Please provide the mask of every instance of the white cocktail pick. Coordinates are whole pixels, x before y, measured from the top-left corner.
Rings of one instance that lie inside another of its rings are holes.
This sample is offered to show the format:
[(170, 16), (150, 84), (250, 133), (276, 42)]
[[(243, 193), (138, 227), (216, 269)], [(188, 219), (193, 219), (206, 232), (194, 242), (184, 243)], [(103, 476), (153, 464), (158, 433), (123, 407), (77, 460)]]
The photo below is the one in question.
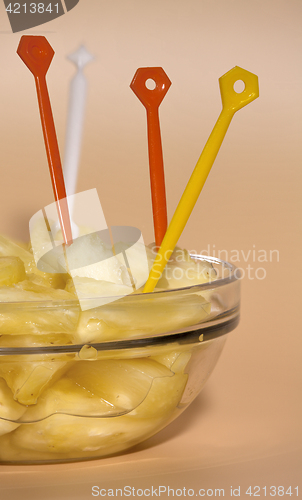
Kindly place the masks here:
[(66, 133), (64, 157), (63, 165), (64, 171), (64, 175), (69, 211), (71, 217), (72, 233), (74, 238), (79, 237), (79, 231), (78, 226), (73, 222), (74, 196), (76, 189), (78, 177), (81, 148), (82, 142), (84, 118), (87, 98), (87, 80), (83, 72), (84, 67), (95, 57), (87, 51), (83, 44), (74, 52), (66, 57), (76, 65), (77, 71), (70, 84), (68, 111)]

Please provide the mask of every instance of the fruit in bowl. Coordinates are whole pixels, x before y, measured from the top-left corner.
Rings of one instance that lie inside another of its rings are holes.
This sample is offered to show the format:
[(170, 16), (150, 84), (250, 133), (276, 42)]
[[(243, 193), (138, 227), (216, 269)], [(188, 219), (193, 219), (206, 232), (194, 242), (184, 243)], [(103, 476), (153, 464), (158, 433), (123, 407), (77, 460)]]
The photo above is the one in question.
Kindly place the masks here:
[[(153, 435), (179, 415), (199, 393), (218, 360), (228, 332), (235, 328), (239, 319), (240, 285), (233, 266), (217, 259), (191, 255), (177, 248), (154, 293), (145, 295), (139, 290), (125, 296), (113, 295), (116, 300), (82, 311), (69, 274), (49, 275), (37, 269), (31, 252), (4, 237), (0, 237), (0, 253), (9, 265), (1, 275), (4, 284), (0, 287), (0, 434), (0, 462), (5, 463), (44, 463), (91, 459), (114, 454), (129, 448)], [(92, 305), (96, 295), (109, 291), (105, 282), (81, 276), (82, 286), (90, 289)], [(172, 270), (191, 270), (178, 280)], [(151, 249), (146, 249), (150, 268), (155, 255)]]

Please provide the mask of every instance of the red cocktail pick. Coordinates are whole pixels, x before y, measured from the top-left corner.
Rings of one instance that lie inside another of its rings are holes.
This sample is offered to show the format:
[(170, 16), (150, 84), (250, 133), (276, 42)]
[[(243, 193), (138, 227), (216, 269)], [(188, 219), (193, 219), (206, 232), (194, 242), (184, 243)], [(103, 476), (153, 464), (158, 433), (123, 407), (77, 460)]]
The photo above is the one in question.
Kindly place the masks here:
[(22, 36), (18, 47), (17, 52), (20, 57), (33, 74), (35, 79), (41, 120), (46, 150), (54, 194), (55, 199), (57, 203), (58, 214), (64, 240), (67, 245), (72, 244), (72, 237), (71, 226), (67, 202), (65, 186), (60, 156), (53, 117), (46, 81), (46, 74), (55, 53), (45, 37), (41, 36)]
[[(167, 214), (165, 185), (162, 146), (158, 108), (172, 83), (161, 67), (154, 67), (152, 68), (138, 68), (132, 81), (130, 87), (145, 107), (147, 112), (148, 143), (151, 187), (154, 227), (156, 247), (160, 247), (164, 236), (167, 230)], [(147, 89), (146, 82), (151, 79), (155, 84), (155, 89)]]

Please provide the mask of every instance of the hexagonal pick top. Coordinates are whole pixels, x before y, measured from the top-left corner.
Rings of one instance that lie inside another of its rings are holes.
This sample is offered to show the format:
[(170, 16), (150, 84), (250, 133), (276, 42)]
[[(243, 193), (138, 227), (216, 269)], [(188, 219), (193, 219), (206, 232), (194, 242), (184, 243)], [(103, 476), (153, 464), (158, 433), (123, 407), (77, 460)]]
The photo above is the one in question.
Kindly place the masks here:
[[(140, 100), (146, 108), (151, 108), (158, 107), (161, 103), (171, 85), (171, 82), (162, 67), (147, 67), (145, 68), (139, 68), (136, 72), (130, 85), (130, 87)], [(154, 82), (155, 86), (152, 90), (147, 87), (148, 80), (152, 80)]]
[(22, 36), (18, 47), (17, 52), (20, 57), (33, 74), (35, 78), (38, 101), (46, 151), (53, 189), (55, 199), (64, 241), (68, 245), (72, 243), (72, 235), (64, 180), (59, 150), (50, 101), (45, 77), (51, 62), (54, 55), (54, 51), (44, 36)]
[[(162, 147), (158, 109), (162, 101), (171, 85), (171, 82), (165, 72), (161, 67), (152, 67), (148, 68), (138, 68), (132, 81), (130, 87), (145, 107), (147, 112), (148, 146), (149, 156), (150, 178), (153, 214), (154, 228), (156, 247), (160, 246), (167, 229), (167, 215), (164, 171)], [(148, 88), (148, 81), (153, 81), (154, 89)]]
[(35, 76), (45, 76), (50, 65), (54, 55), (54, 51), (47, 40), (44, 36), (22, 36), (17, 50), (18, 54), (25, 64)]
[[(235, 112), (251, 102), (259, 96), (258, 76), (240, 67), (236, 66), (221, 77), (219, 78), (219, 82), (223, 108)], [(243, 90), (237, 92), (234, 87), (237, 82), (242, 82), (244, 86)]]

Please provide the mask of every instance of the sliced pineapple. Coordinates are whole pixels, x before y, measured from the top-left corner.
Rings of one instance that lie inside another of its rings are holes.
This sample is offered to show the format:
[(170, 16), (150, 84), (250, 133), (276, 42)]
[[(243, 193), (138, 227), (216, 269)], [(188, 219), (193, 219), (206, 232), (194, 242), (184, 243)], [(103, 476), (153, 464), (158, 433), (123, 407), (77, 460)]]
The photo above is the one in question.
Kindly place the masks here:
[[(199, 260), (194, 260), (186, 249), (182, 249), (176, 246), (167, 264), (159, 281), (157, 282), (156, 289), (164, 290), (169, 289), (176, 289), (208, 282), (217, 279), (217, 273), (210, 262)], [(152, 265), (156, 255), (157, 251), (155, 244), (150, 244), (148, 250), (148, 257), (149, 265)]]
[(19, 424), (15, 422), (23, 415), (26, 410), (26, 408), (14, 400), (11, 391), (4, 380), (0, 378), (0, 436), (10, 432), (17, 428)]
[(170, 350), (162, 354), (158, 355), (151, 356), (151, 360), (152, 359), (162, 364), (170, 369), (171, 369), (171, 367), (176, 360), (180, 354), (179, 352)]
[(11, 347), (9, 348), (18, 347), (39, 347), (65, 345), (72, 345), (75, 337), (74, 333), (67, 334), (57, 333), (51, 333), (53, 334), (35, 335), (0, 335), (0, 347)]
[[(181, 374), (174, 374), (166, 367), (148, 358), (128, 360), (80, 361), (73, 365), (63, 378), (54, 384), (41, 395), (36, 406), (30, 407), (23, 418), (27, 422), (34, 422), (24, 424), (11, 435), (12, 445), (27, 449), (51, 454), (66, 453), (70, 456), (74, 453), (80, 453), (80, 457), (93, 453), (110, 454), (130, 446), (151, 435), (169, 419), (181, 398), (188, 376)], [(104, 417), (94, 418), (95, 414), (104, 415)], [(118, 415), (122, 412), (131, 411), (126, 415)], [(76, 416), (85, 414), (87, 417)], [(112, 416), (108, 418), (110, 411)]]
[(170, 332), (188, 326), (200, 323), (206, 319), (210, 313), (211, 305), (203, 297), (196, 294), (188, 296), (175, 296), (171, 297), (168, 293), (161, 297), (155, 294), (153, 297), (145, 296), (136, 297), (134, 296), (116, 301), (93, 310), (84, 311), (81, 314), (77, 332), (78, 337), (87, 341), (98, 341), (123, 338), (129, 338), (134, 336)]
[(24, 405), (32, 405), (36, 403), (38, 398), (44, 389), (52, 383), (59, 379), (70, 366), (71, 361), (67, 355), (57, 358), (51, 354), (38, 355), (6, 356), (0, 359), (0, 376), (4, 379), (11, 390), (15, 400)]
[(56, 333), (69, 333), (75, 331), (78, 321), (80, 309), (78, 304), (73, 295), (63, 290), (55, 289), (48, 287), (40, 286), (26, 280), (12, 287), (0, 287), (0, 334), (9, 335), (16, 335), (35, 334), (39, 335)]
[(26, 279), (26, 280), (19, 282), (15, 285), (15, 289), (34, 293), (38, 295), (36, 296), (41, 296), (40, 300), (46, 301), (51, 299), (57, 301), (74, 301), (74, 297), (69, 293), (64, 290), (59, 289), (55, 289), (44, 285), (45, 284), (39, 284), (34, 281), (36, 280), (30, 280)]
[(23, 261), (18, 257), (5, 257), (1, 256), (0, 259), (0, 286), (10, 286), (18, 282), (26, 279), (26, 275)]
[(87, 310), (80, 313), (79, 321), (76, 332), (74, 333), (73, 340), (74, 344), (85, 344), (93, 342), (97, 342), (108, 341), (127, 337), (127, 332), (122, 332), (117, 328), (112, 327), (107, 325), (105, 321), (100, 318), (99, 308), (97, 309)]
[(147, 419), (152, 418), (158, 419), (161, 418), (168, 418), (175, 409), (180, 401), (188, 379), (188, 374), (176, 373), (171, 377), (159, 378), (154, 379), (152, 386), (147, 396), (143, 402), (128, 415), (130, 416)]
[(69, 279), (69, 275), (66, 273), (45, 273), (40, 271), (36, 268), (33, 268), (33, 272), (27, 274), (26, 279), (31, 282), (36, 284), (57, 289), (64, 289), (66, 285), (67, 280)]
[(30, 274), (34, 273), (36, 275), (43, 277), (48, 283), (48, 284), (54, 288), (64, 288), (66, 281), (66, 274), (56, 273), (46, 273), (39, 270), (36, 266), (34, 258), (31, 252), (22, 247), (17, 244), (12, 240), (0, 234), (0, 256), (8, 256), (19, 257), (23, 261), (25, 268), (26, 273)]
[(158, 355), (152, 356), (152, 360), (153, 359), (167, 367), (174, 373), (179, 373), (179, 372), (183, 373), (190, 359), (192, 354), (191, 350), (189, 351), (170, 351), (165, 354)]
[[(157, 288), (165, 288), (173, 289), (186, 287), (209, 282), (216, 279), (216, 271), (210, 263), (206, 261), (195, 261), (190, 258), (189, 262), (185, 256), (182, 260), (171, 260), (167, 263), (162, 276), (157, 284)], [(186, 255), (184, 250), (182, 254)]]
[[(31, 283), (33, 283), (37, 285), (46, 287), (50, 287), (51, 285), (48, 279), (43, 276), (37, 274), (33, 272), (34, 273), (28, 273), (24, 279), (23, 281), (25, 281), (25, 280)], [(65, 285), (66, 287), (66, 283), (67, 279), (65, 282)], [(52, 288), (57, 288), (55, 287), (54, 287)]]
[(170, 370), (153, 360), (147, 358), (127, 360), (78, 361), (73, 364), (62, 379), (54, 384), (42, 394), (36, 406), (29, 409), (26, 415), (26, 421), (37, 420), (57, 412), (78, 415), (96, 416), (117, 415), (130, 412), (135, 408), (146, 398), (154, 379), (174, 376)]
[[(150, 436), (163, 426), (162, 420), (132, 418), (127, 415), (125, 416), (101, 418), (72, 416), (63, 414), (55, 414), (39, 422), (23, 424), (11, 434), (0, 439), (0, 458), (7, 461), (7, 455), (22, 457), (31, 456), (37, 461), (37, 452), (39, 453), (38, 458), (44, 460), (74, 458), (108, 455), (119, 452), (134, 445)], [(4, 447), (8, 448), (7, 453)]]
[(25, 266), (25, 272), (33, 272), (33, 269), (36, 267), (33, 255), (28, 251), (20, 246), (10, 239), (0, 234), (0, 256), (10, 256), (19, 257), (23, 262)]
[(175, 373), (184, 373), (187, 366), (191, 358), (192, 354), (192, 353), (187, 351), (179, 354), (179, 355), (171, 366), (171, 371), (173, 371)]

